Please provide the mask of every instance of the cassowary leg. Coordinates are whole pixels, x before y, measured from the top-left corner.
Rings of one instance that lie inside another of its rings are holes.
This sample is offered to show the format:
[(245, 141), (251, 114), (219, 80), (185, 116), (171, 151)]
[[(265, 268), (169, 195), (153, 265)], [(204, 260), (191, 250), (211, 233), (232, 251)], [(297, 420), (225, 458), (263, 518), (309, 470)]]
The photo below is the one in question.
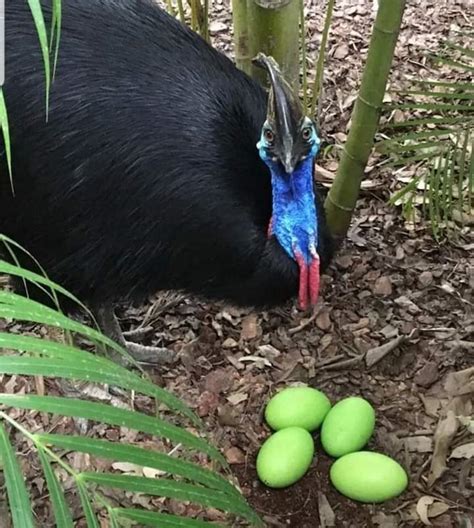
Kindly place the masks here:
[[(128, 352), (137, 362), (157, 365), (174, 362), (176, 358), (174, 353), (169, 349), (162, 347), (148, 346), (132, 342), (127, 342), (124, 337), (118, 321), (115, 315), (113, 306), (109, 304), (97, 306), (92, 310), (102, 331), (105, 335), (125, 348)], [(126, 357), (121, 355), (114, 351), (110, 351), (114, 359), (121, 364), (128, 364)]]

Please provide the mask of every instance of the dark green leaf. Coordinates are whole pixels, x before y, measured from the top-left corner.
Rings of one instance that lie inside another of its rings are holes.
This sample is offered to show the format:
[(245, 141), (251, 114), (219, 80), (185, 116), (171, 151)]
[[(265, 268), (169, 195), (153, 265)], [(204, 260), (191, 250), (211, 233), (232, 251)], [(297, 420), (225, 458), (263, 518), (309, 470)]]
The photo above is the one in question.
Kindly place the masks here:
[(2, 466), (7, 490), (8, 502), (14, 528), (34, 528), (32, 509), (21, 468), (8, 437), (7, 433), (2, 423), (0, 423), (0, 469)]
[(88, 528), (101, 528), (95, 514), (88, 491), (86, 487), (80, 479), (76, 479), (76, 484), (78, 489), (82, 507), (85, 515)]
[(63, 449), (84, 452), (88, 453), (97, 457), (119, 461), (127, 462), (145, 467), (149, 467), (173, 474), (224, 492), (230, 496), (236, 498), (244, 503), (243, 499), (239, 491), (220, 475), (190, 462), (174, 458), (166, 454), (141, 448), (136, 446), (119, 444), (107, 441), (77, 436), (69, 436), (49, 434), (36, 434), (34, 438), (43, 443), (47, 443)]
[(134, 374), (126, 369), (103, 357), (62, 344), (42, 339), (0, 332), (0, 348), (9, 349), (25, 350), (48, 356), (44, 358), (35, 358), (12, 356), (0, 356), (0, 372), (24, 375), (42, 375), (48, 377), (59, 377), (113, 385), (148, 395), (162, 402), (171, 409), (180, 413), (188, 418), (196, 425), (202, 427), (201, 421), (184, 403), (166, 390)]
[(57, 414), (61, 416), (78, 417), (127, 428), (159, 436), (163, 436), (176, 444), (180, 443), (184, 446), (204, 452), (212, 458), (219, 461), (222, 465), (227, 466), (225, 458), (213, 447), (209, 445), (203, 440), (182, 428), (155, 417), (151, 417), (140, 412), (117, 408), (110, 405), (76, 399), (47, 396), (40, 396), (5, 394), (0, 394), (0, 403), (16, 408), (30, 409)]
[(10, 137), (8, 116), (6, 104), (2, 87), (0, 87), (0, 123), (2, 131), (8, 170), (9, 174), (10, 182), (12, 193), (14, 193), (14, 187), (12, 174), (11, 155), (11, 150)]
[(51, 465), (47, 455), (41, 447), (38, 448), (38, 453), (46, 479), (46, 481), (51, 499), (57, 528), (74, 528), (73, 520), (64, 495), (63, 491)]
[(148, 526), (160, 528), (225, 528), (222, 524), (211, 523), (195, 519), (188, 519), (167, 514), (158, 513), (135, 509), (126, 509), (118, 508), (114, 510), (120, 518), (130, 519), (139, 523), (143, 526)]
[(150, 495), (177, 499), (183, 501), (189, 501), (207, 507), (216, 508), (228, 513), (232, 513), (243, 516), (252, 522), (257, 522), (258, 518), (251, 508), (239, 501), (234, 500), (224, 493), (216, 490), (190, 484), (178, 482), (167, 479), (156, 479), (137, 476), (126, 475), (107, 473), (88, 473), (81, 473), (81, 478), (87, 482), (91, 482), (104, 487), (117, 488), (129, 491), (135, 493), (144, 493)]
[(50, 81), (51, 76), (50, 69), (50, 65), (47, 30), (45, 24), (41, 6), (40, 0), (27, 0), (32, 14), (38, 35), (44, 64), (46, 88), (46, 114), (48, 117), (49, 109), (49, 103)]

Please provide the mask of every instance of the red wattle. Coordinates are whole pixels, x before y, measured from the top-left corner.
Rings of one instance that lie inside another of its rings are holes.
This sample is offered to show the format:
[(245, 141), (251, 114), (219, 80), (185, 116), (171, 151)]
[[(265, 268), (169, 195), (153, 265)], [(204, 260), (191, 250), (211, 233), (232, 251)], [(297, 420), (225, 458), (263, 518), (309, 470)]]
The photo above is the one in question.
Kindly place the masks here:
[(312, 259), (309, 265), (306, 262), (301, 252), (295, 250), (295, 258), (299, 268), (299, 289), (298, 300), (299, 308), (304, 311), (308, 309), (308, 307), (316, 305), (319, 296), (320, 278), (320, 264), (319, 255), (316, 254)]
[(298, 296), (299, 308), (304, 311), (308, 309), (308, 290), (309, 270), (307, 265), (303, 256), (300, 252), (295, 252), (295, 257), (297, 262), (299, 266), (299, 294)]
[(320, 286), (320, 264), (319, 255), (316, 255), (310, 264), (309, 269), (309, 291), (310, 303), (312, 306), (316, 305), (318, 299)]

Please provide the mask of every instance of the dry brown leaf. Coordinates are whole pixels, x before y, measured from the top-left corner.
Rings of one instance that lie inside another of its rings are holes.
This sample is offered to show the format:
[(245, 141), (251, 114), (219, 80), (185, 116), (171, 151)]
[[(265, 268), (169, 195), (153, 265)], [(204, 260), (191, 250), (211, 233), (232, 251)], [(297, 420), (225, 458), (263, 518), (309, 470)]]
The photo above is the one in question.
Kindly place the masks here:
[(383, 277), (378, 278), (375, 283), (373, 289), (373, 293), (377, 295), (383, 296), (387, 296), (391, 295), (393, 290), (391, 281), (390, 277), (386, 276), (381, 276)]
[(111, 464), (111, 467), (116, 470), (120, 471), (126, 474), (139, 475), (140, 477), (143, 473), (143, 468), (140, 466), (132, 463), (124, 462), (119, 462)]
[(462, 458), (469, 459), (473, 457), (474, 457), (474, 442), (473, 442), (461, 445), (454, 449), (449, 457), (450, 460), (452, 458), (457, 459)]
[(254, 313), (245, 317), (242, 321), (242, 328), (240, 336), (242, 340), (248, 340), (255, 339), (259, 334), (260, 329), (257, 317)]
[(379, 512), (372, 517), (372, 521), (380, 528), (398, 528), (399, 525), (397, 515), (387, 515), (383, 512)]
[(418, 501), (416, 507), (416, 511), (422, 523), (429, 527), (432, 524), (429, 519), (430, 517), (432, 518), (437, 517), (449, 510), (449, 506), (445, 503), (434, 498), (430, 496), (422, 496)]
[(225, 451), (225, 456), (227, 460), (230, 465), (240, 464), (245, 462), (245, 455), (242, 450), (237, 447), (234, 446)]
[(429, 520), (428, 507), (435, 502), (435, 498), (428, 496), (423, 496), (419, 498), (416, 507), (416, 511), (422, 523), (427, 526), (431, 526), (431, 522)]
[(324, 331), (326, 331), (330, 329), (332, 323), (330, 318), (329, 311), (325, 309), (323, 309), (318, 315), (316, 318), (316, 324), (318, 328)]
[(403, 439), (404, 443), (409, 452), (414, 452), (425, 453), (433, 451), (433, 438), (426, 436), (415, 436), (409, 437)]
[(335, 521), (336, 520), (334, 512), (325, 494), (318, 492), (318, 504), (320, 523), (320, 528), (331, 528), (336, 526)]
[(245, 401), (248, 399), (248, 394), (244, 393), (236, 393), (226, 398), (231, 404), (236, 405)]
[(469, 368), (461, 371), (451, 373), (447, 375), (445, 384), (445, 388), (449, 395), (454, 396), (452, 397), (466, 395), (474, 393), (474, 367)]
[(431, 463), (430, 472), (428, 480), (428, 486), (431, 487), (445, 471), (446, 467), (446, 462), (450, 444), (456, 434), (459, 426), (459, 422), (452, 410), (448, 410), (446, 417), (439, 422), (434, 435), (435, 445), (433, 457)]

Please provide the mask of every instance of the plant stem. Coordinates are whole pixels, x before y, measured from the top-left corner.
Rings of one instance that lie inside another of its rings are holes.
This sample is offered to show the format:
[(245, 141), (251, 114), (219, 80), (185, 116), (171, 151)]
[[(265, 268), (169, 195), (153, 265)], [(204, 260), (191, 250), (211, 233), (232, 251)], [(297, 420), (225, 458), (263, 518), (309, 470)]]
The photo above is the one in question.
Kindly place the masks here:
[(315, 115), (316, 108), (321, 88), (324, 70), (324, 63), (328, 38), (331, 25), (335, 1), (336, 0), (329, 0), (328, 2), (324, 25), (319, 52), (317, 64), (316, 75), (313, 86), (312, 101), (310, 113), (311, 117)]
[(358, 196), (366, 165), (372, 149), (380, 115), (380, 111), (402, 20), (406, 0), (380, 0), (378, 12), (375, 21), (359, 92), (352, 115), (352, 123), (339, 165), (336, 177), (326, 198), (325, 205), (328, 224), (329, 228), (338, 243), (345, 235), (349, 227)]

